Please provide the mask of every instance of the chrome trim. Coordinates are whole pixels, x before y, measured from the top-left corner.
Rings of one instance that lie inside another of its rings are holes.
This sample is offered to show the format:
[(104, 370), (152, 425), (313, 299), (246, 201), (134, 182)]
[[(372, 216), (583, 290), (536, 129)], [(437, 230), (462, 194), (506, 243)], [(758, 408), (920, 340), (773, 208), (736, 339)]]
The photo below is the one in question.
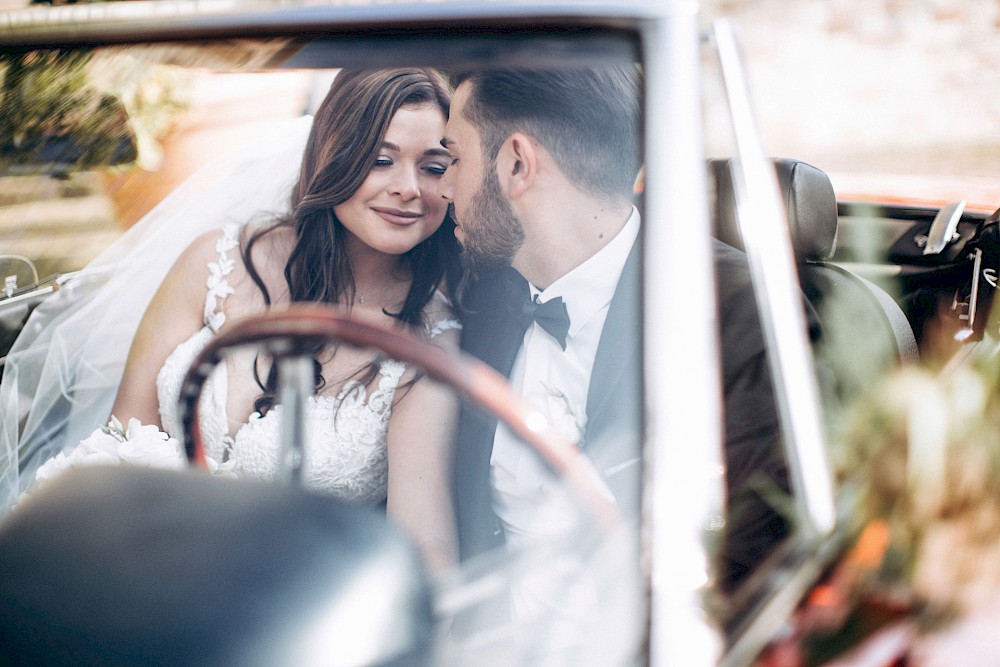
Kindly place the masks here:
[[(274, 52), (265, 65), (304, 67), (328, 66), (333, 61), (339, 67), (375, 67), (417, 63), (441, 67), (479, 62), (517, 66), (580, 64), (592, 60), (634, 60), (639, 56), (633, 38), (643, 22), (664, 13), (664, 6), (646, 0), (622, 4), (551, 2), (540, 4), (473, 4), (466, 2), (345, 2), (336, 4), (286, 0), (214, 0), (143, 0), (92, 5), (60, 6), (0, 14), (0, 54), (49, 47), (94, 47), (140, 43), (187, 42), (197, 48), (203, 40), (220, 38), (236, 42), (243, 39), (269, 38)], [(204, 7), (237, 7), (225, 12), (194, 11)], [(296, 59), (308, 53), (307, 63)], [(380, 41), (376, 49), (371, 48), (373, 39)]]
[(54, 283), (49, 285), (7, 298), (0, 299), (0, 317), (4, 316), (9, 312), (37, 304), (59, 289), (59, 283)]
[(836, 513), (831, 472), (825, 449), (818, 391), (802, 305), (802, 299), (786, 219), (774, 170), (759, 141), (734, 29), (727, 20), (719, 20), (713, 24), (713, 35), (718, 52), (724, 87), (732, 113), (733, 129), (738, 155), (733, 171), (733, 181), (742, 234), (754, 283), (769, 355), (799, 521), (798, 532), (807, 539), (830, 533), (835, 527)]
[(752, 664), (766, 645), (778, 635), (828, 563), (838, 553), (839, 535), (835, 532), (836, 510), (831, 469), (826, 455), (818, 392), (802, 305), (802, 296), (795, 266), (786, 217), (773, 167), (758, 139), (734, 29), (726, 20), (715, 21), (711, 31), (718, 53), (724, 88), (732, 112), (733, 132), (738, 155), (733, 164), (732, 175), (739, 220), (753, 281), (769, 356), (798, 521), (793, 550), (761, 592), (760, 601), (747, 611), (745, 624), (731, 634), (731, 643), (720, 666), (737, 667)]
[[(668, 21), (648, 22), (643, 33), (646, 79), (645, 118), (646, 186), (644, 190), (644, 326), (646, 440), (645, 444), (643, 533), (650, 572), (650, 665), (705, 667), (715, 665), (721, 653), (722, 637), (705, 612), (703, 593), (710, 577), (703, 528), (711, 512), (718, 514), (723, 492), (721, 476), (710, 474), (721, 462), (721, 394), (716, 326), (710, 229), (701, 127), (699, 30), (696, 4), (688, 3)], [(692, 300), (692, 284), (703, 293)]]
[(976, 248), (974, 254), (974, 262), (972, 272), (971, 286), (969, 302), (968, 319), (968, 327), (974, 327), (977, 313), (977, 305), (979, 294), (979, 285), (982, 268), (983, 253), (981, 248)]
[[(282, 407), (283, 414), (281, 423), (278, 474), (285, 481), (300, 485), (305, 464), (305, 444), (307, 436), (306, 421), (306, 406), (309, 397), (315, 394), (314, 362), (311, 354), (293, 353), (286, 356), (280, 356), (277, 360), (279, 403)], [(281, 341), (271, 345), (276, 349)]]
[(0, 46), (42, 46), (60, 44), (96, 44), (108, 41), (127, 42), (211, 37), (324, 35), (348, 29), (352, 35), (371, 35), (418, 25), (452, 28), (477, 24), (552, 24), (564, 28), (580, 23), (635, 28), (637, 21), (664, 16), (674, 3), (651, 0), (636, 0), (618, 3), (594, 0), (531, 2), (483, 2), (426, 0), (138, 0), (140, 1), (30, 8), (0, 13)]
[(956, 238), (958, 225), (967, 203), (963, 200), (952, 202), (941, 208), (932, 223), (922, 255), (930, 255), (939, 254)]
[(826, 569), (842, 551), (843, 545), (839, 535), (824, 540), (813, 549), (794, 554), (777, 570), (770, 577), (767, 590), (758, 606), (754, 607), (745, 624), (733, 633), (734, 641), (716, 667), (744, 667), (754, 665), (762, 650), (780, 634), (809, 590), (813, 588)]
[[(16, 254), (0, 254), (0, 262), (8, 261), (19, 262), (29, 268), (32, 276), (32, 285), (37, 285), (39, 282), (39, 277), (36, 266), (32, 260), (24, 255)], [(16, 274), (5, 276), (4, 285), (4, 298), (9, 298), (15, 295), (18, 288), (17, 283), (17, 278)], [(4, 269), (5, 274), (9, 269)]]
[(864, 262), (851, 262), (839, 261), (833, 263), (837, 266), (866, 278), (888, 278), (900, 276), (902, 273), (902, 267), (894, 264), (883, 264)]
[(954, 293), (951, 309), (958, 314), (958, 320), (966, 320), (966, 325), (954, 334), (954, 340), (962, 342), (970, 338), (975, 332), (975, 323), (977, 312), (977, 304), (979, 296), (979, 284), (982, 274), (982, 267), (983, 253), (981, 248), (976, 248), (971, 255), (973, 263), (970, 286), (970, 293), (967, 301), (959, 301), (959, 289)]

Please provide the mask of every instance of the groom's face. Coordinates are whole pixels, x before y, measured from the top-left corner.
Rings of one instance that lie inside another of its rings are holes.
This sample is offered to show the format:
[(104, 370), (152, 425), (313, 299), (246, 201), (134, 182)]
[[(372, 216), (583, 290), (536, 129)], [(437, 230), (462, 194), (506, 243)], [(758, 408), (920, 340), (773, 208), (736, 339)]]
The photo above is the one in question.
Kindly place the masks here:
[(452, 108), (443, 143), (451, 153), (452, 161), (440, 185), (443, 196), (451, 202), (456, 225), (456, 236), (463, 247), (463, 260), (470, 269), (496, 268), (509, 265), (524, 241), (524, 231), (521, 223), (501, 189), (494, 160), (483, 155), (480, 133), (466, 118), (463, 112), (470, 93), (470, 84), (464, 83), (456, 90), (452, 103)]

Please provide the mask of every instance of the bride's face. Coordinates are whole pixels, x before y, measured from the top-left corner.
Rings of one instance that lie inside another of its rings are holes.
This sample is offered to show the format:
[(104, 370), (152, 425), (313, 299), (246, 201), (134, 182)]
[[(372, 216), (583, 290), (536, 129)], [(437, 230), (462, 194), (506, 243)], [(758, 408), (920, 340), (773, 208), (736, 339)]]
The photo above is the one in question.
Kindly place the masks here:
[(392, 118), (375, 164), (358, 191), (348, 200), (334, 207), (334, 213), (350, 233), (369, 248), (382, 253), (396, 255), (405, 253), (434, 233), (442, 223), (447, 209), (447, 203), (439, 193), (439, 182), (448, 166), (448, 153), (440, 144), (445, 128), (445, 116), (435, 104), (428, 104), (400, 108)]

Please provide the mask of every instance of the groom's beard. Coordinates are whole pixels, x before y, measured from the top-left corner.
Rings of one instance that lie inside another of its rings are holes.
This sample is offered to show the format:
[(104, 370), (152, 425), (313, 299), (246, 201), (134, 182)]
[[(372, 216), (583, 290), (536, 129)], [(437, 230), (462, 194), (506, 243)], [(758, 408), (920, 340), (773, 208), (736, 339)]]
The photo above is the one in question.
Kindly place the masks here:
[(479, 189), (472, 201), (472, 205), (463, 217), (461, 225), (464, 236), (462, 260), (467, 270), (478, 271), (502, 268), (509, 265), (526, 238), (523, 226), (507, 200), (502, 195), (494, 166), (489, 164)]

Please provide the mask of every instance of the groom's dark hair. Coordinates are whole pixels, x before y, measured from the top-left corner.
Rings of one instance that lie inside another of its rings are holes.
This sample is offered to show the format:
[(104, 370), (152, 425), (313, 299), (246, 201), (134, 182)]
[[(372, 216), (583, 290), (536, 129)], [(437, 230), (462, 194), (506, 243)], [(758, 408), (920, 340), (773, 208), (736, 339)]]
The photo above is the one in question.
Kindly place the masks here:
[(504, 141), (515, 131), (525, 132), (540, 142), (553, 155), (569, 179), (588, 192), (616, 199), (630, 195), (640, 167), (641, 75), (637, 65), (594, 67), (570, 67), (555, 69), (487, 69), (454, 71), (449, 74), (449, 82), (453, 89), (464, 83), (470, 85), (470, 94), (462, 111), (464, 116), (480, 133), (484, 155), (491, 164)]

